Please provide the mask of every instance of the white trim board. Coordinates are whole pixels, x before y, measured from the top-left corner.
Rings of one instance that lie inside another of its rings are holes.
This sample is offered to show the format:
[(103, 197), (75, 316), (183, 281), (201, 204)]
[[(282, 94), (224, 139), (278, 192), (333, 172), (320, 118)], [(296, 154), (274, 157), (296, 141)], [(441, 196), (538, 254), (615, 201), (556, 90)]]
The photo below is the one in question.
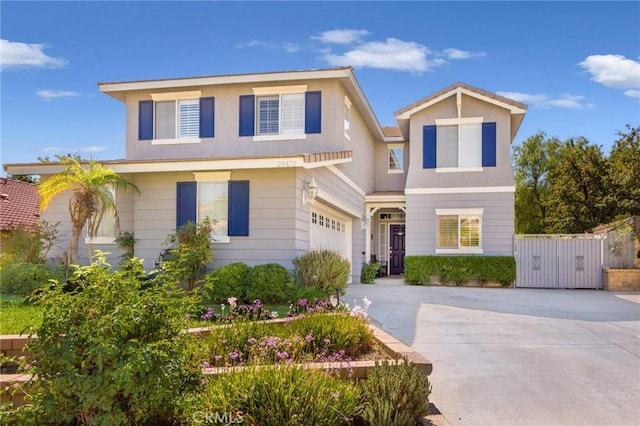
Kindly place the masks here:
[(492, 187), (463, 187), (441, 188), (409, 188), (405, 189), (405, 194), (410, 195), (422, 195), (445, 194), (477, 193), (515, 193), (515, 186), (494, 186)]

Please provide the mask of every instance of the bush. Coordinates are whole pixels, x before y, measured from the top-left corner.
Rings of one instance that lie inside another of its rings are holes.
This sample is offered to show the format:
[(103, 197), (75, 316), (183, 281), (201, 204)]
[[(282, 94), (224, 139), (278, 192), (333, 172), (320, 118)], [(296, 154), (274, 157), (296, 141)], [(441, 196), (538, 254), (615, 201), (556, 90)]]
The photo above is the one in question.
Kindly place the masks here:
[(167, 242), (175, 247), (170, 249), (167, 259), (162, 262), (163, 278), (165, 282), (184, 285), (187, 291), (191, 292), (199, 282), (206, 275), (206, 265), (213, 259), (213, 250), (210, 245), (211, 233), (213, 229), (213, 224), (207, 216), (206, 218), (197, 224), (192, 222), (188, 222), (177, 229), (175, 233), (170, 234), (167, 238)]
[(191, 300), (182, 291), (171, 289), (168, 285), (145, 288), (146, 283), (139, 278), (144, 272), (141, 262), (134, 258), (125, 270), (112, 273), (102, 254), (96, 262), (86, 267), (79, 267), (75, 274), (82, 289), (73, 293), (65, 293), (59, 284), (43, 289), (40, 299), (45, 308), (42, 326), (37, 331), (38, 338), (29, 341), (27, 349), (32, 355), (33, 372), (39, 379), (40, 391), (34, 395), (33, 411), (38, 423), (73, 424), (160, 424), (171, 421), (174, 417), (175, 400), (184, 392), (195, 389), (200, 383), (201, 375), (194, 349), (189, 347), (191, 336), (182, 332), (186, 327), (185, 311)]
[(265, 303), (276, 304), (289, 303), (294, 298), (296, 293), (291, 275), (283, 265), (272, 263), (254, 266), (250, 269), (247, 275), (247, 282), (245, 296), (245, 300), (259, 300)]
[(0, 273), (0, 291), (4, 294), (8, 294), (25, 296), (30, 294), (35, 290), (48, 283), (50, 279), (64, 280), (64, 268), (62, 265), (56, 266), (50, 266), (43, 264), (37, 264), (26, 262), (18, 262), (16, 263), (8, 263), (1, 266)]
[(460, 284), (469, 281), (472, 277), (476, 277), (483, 283), (489, 281), (498, 281), (504, 286), (509, 286), (516, 279), (516, 267), (515, 258), (511, 256), (405, 256), (405, 270), (404, 274), (406, 282), (413, 284), (430, 284), (432, 276), (439, 276), (442, 282), (453, 282)]
[(345, 294), (350, 273), (350, 263), (337, 252), (329, 250), (312, 250), (293, 260), (296, 284), (303, 287), (309, 287), (318, 289), (326, 296), (332, 295), (336, 293), (336, 289), (341, 289), (340, 293)]
[(366, 284), (373, 284), (380, 268), (380, 264), (376, 262), (371, 263), (365, 263), (362, 268), (361, 275), (361, 283)]
[(366, 380), (361, 384), (367, 405), (363, 413), (363, 418), (369, 422), (371, 426), (405, 425), (410, 426), (421, 424), (424, 417), (428, 414), (429, 398), (431, 388), (427, 376), (420, 371), (415, 364), (409, 362), (405, 359), (405, 363), (391, 364), (387, 361), (380, 363), (376, 362), (376, 366), (369, 374)]
[(215, 412), (220, 417), (225, 416), (227, 420), (219, 420), (222, 424), (238, 423), (254, 425), (331, 425), (350, 424), (350, 420), (361, 413), (361, 390), (354, 383), (327, 374), (319, 370), (307, 370), (290, 366), (283, 366), (276, 368), (252, 369), (218, 376), (211, 379), (203, 393), (193, 395), (183, 402), (185, 409), (181, 424), (202, 424), (202, 414), (211, 412), (212, 420)]
[(205, 304), (217, 304), (226, 303), (229, 297), (235, 297), (244, 301), (244, 294), (247, 278), (250, 268), (245, 264), (241, 262), (235, 262), (218, 268), (204, 278), (204, 291), (203, 298)]

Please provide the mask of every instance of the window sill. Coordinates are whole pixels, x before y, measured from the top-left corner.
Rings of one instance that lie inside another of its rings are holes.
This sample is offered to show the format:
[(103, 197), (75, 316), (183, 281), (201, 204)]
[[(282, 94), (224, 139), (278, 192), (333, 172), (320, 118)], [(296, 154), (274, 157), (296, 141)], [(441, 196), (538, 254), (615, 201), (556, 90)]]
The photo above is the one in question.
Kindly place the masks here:
[(445, 168), (436, 168), (435, 171), (437, 173), (463, 172), (481, 172), (483, 171), (483, 167), (463, 167), (465, 168), (457, 167), (447, 167)]
[(163, 145), (184, 144), (197, 144), (201, 143), (201, 139), (199, 138), (179, 138), (177, 139), (156, 139), (152, 140), (151, 144), (154, 145)]
[(483, 254), (483, 249), (481, 248), (462, 248), (460, 249), (436, 249), (435, 252), (437, 254)]
[(307, 138), (307, 134), (284, 134), (282, 135), (257, 135), (253, 137), (253, 141), (269, 141), (290, 140), (303, 140)]
[(116, 243), (115, 238), (113, 237), (98, 237), (92, 238), (86, 237), (84, 241), (85, 241), (85, 244), (96, 244), (111, 245), (115, 245)]
[(390, 174), (403, 174), (404, 172), (404, 170), (388, 170), (387, 173)]

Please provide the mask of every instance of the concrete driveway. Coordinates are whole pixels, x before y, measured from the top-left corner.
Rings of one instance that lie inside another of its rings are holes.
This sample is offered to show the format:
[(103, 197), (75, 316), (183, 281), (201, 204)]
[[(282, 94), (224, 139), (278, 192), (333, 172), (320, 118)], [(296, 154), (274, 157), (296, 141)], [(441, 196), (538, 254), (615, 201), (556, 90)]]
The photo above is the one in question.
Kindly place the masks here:
[(344, 299), (352, 305), (366, 295), (372, 302), (368, 312), (373, 321), (433, 362), (431, 400), (452, 425), (484, 426), (595, 425), (629, 426), (640, 425), (640, 294), (582, 290), (508, 289), (408, 286), (396, 281), (383, 279), (374, 285), (351, 284)]

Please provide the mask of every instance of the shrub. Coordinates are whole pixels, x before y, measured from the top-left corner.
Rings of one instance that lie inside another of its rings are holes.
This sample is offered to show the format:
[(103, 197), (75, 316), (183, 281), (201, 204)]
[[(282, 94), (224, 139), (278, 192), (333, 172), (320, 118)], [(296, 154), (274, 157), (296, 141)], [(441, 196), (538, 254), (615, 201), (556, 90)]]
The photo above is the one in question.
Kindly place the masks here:
[(20, 228), (2, 231), (2, 240), (3, 264), (5, 261), (16, 262), (44, 263), (47, 255), (51, 248), (59, 241), (60, 233), (58, 229), (60, 222), (52, 223), (42, 219), (37, 224), (36, 229), (32, 231)]
[(377, 274), (380, 268), (380, 264), (376, 262), (371, 263), (367, 263), (363, 264), (361, 275), (361, 283), (366, 284), (370, 284), (374, 283)]
[(205, 304), (215, 303), (214, 304), (226, 303), (229, 297), (234, 297), (244, 300), (244, 294), (247, 278), (250, 268), (245, 264), (241, 262), (234, 262), (216, 269), (204, 278), (204, 292), (203, 297)]
[(174, 416), (174, 399), (199, 385), (201, 375), (194, 349), (189, 347), (190, 336), (182, 331), (186, 328), (185, 310), (192, 299), (167, 285), (144, 288), (145, 284), (139, 277), (144, 274), (142, 263), (134, 258), (125, 270), (112, 272), (100, 253), (96, 262), (86, 267), (79, 267), (75, 274), (82, 290), (66, 294), (58, 284), (42, 290), (40, 299), (45, 309), (42, 326), (37, 330), (38, 338), (29, 341), (27, 349), (32, 355), (33, 373), (39, 378), (40, 392), (34, 395), (34, 409), (39, 423), (72, 424), (158, 424), (172, 420)]
[(427, 377), (419, 370), (417, 366), (405, 359), (404, 363), (392, 364), (385, 360), (381, 363), (376, 362), (376, 366), (369, 374), (366, 380), (361, 383), (366, 403), (366, 407), (363, 413), (363, 418), (369, 422), (371, 426), (381, 426), (394, 425), (398, 426), (422, 424), (422, 419), (428, 414), (429, 398), (431, 387)]
[(292, 277), (285, 267), (279, 264), (272, 263), (270, 264), (256, 265), (250, 269), (247, 275), (247, 282), (245, 294), (245, 299), (250, 300), (259, 300), (265, 303), (277, 304), (290, 302), (295, 296), (295, 290)]
[(442, 282), (454, 282), (458, 284), (468, 281), (471, 277), (477, 277), (481, 282), (498, 281), (504, 286), (510, 285), (516, 279), (516, 267), (515, 258), (511, 256), (405, 256), (405, 281), (411, 284), (430, 284), (432, 276), (440, 276)]
[(219, 417), (226, 416), (226, 420), (220, 423), (238, 423), (254, 425), (334, 425), (347, 424), (361, 412), (361, 390), (353, 383), (336, 377), (330, 376), (319, 370), (307, 370), (290, 366), (281, 366), (277, 368), (252, 369), (218, 376), (210, 379), (204, 392), (192, 395), (183, 402), (184, 409), (182, 423), (191, 424), (202, 424), (202, 413), (218, 413)]
[(50, 279), (62, 280), (64, 277), (64, 268), (62, 265), (54, 266), (50, 266), (43, 264), (37, 264), (26, 262), (18, 262), (14, 263), (9, 263), (5, 264), (0, 267), (0, 293), (25, 296), (30, 294), (35, 290), (48, 283)]
[(207, 216), (206, 218), (197, 224), (192, 222), (188, 222), (177, 229), (175, 233), (170, 234), (167, 238), (167, 242), (175, 247), (170, 249), (167, 259), (162, 262), (163, 276), (164, 281), (176, 284), (182, 283), (188, 292), (191, 292), (199, 281), (206, 273), (206, 265), (213, 259), (213, 250), (210, 245), (211, 233), (213, 229), (213, 224)]
[(338, 253), (330, 250), (312, 250), (293, 260), (296, 284), (303, 287), (310, 287), (318, 289), (326, 296), (332, 295), (336, 293), (336, 289), (341, 289), (340, 294), (345, 294), (350, 273), (350, 263)]

